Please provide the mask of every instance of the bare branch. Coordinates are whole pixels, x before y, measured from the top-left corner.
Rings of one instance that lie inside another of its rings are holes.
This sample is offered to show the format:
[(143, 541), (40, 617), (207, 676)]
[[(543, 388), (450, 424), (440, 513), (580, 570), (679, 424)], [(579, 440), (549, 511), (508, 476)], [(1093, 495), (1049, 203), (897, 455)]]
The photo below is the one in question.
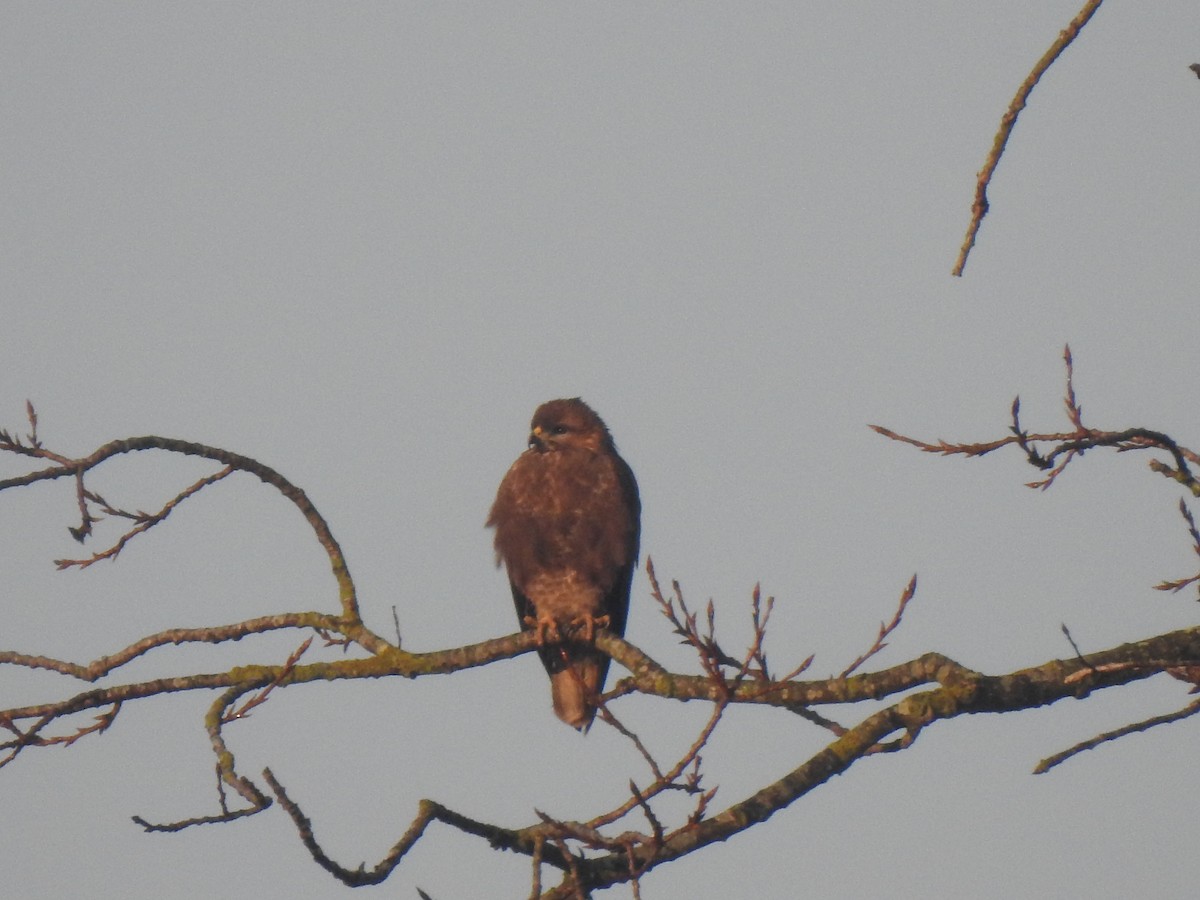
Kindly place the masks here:
[(1101, 744), (1135, 733), (1139, 733), (1160, 725), (1182, 720), (1200, 712), (1200, 698), (1182, 709), (1173, 713), (1157, 716), (1110, 731), (1103, 733), (1044, 759), (1033, 770), (1033, 774), (1043, 774), (1081, 752), (1093, 749)]
[[(1179, 500), (1179, 510), (1186, 523), (1189, 534), (1192, 540), (1194, 552), (1200, 557), (1200, 532), (1197, 528), (1195, 520), (1184, 499)], [(1166, 581), (1154, 586), (1158, 590), (1176, 592), (1193, 583), (1200, 585), (1200, 573), (1184, 579), (1172, 581)]]
[(8, 664), (34, 669), (51, 670), (84, 681), (93, 683), (115, 670), (155, 648), (190, 643), (206, 643), (215, 644), (239, 640), (250, 635), (267, 633), (276, 630), (300, 628), (331, 631), (339, 629), (342, 625), (336, 617), (313, 612), (265, 616), (221, 626), (172, 629), (147, 636), (113, 654), (102, 656), (84, 666), (53, 658), (0, 650), (0, 665)]
[[(1010, 436), (983, 443), (950, 443), (943, 440), (932, 443), (902, 435), (881, 426), (869, 426), (878, 433), (890, 439), (916, 446), (923, 451), (945, 455), (961, 455), (969, 458), (981, 456), (1011, 444), (1021, 447), (1031, 465), (1050, 472), (1045, 479), (1028, 483), (1029, 487), (1044, 489), (1051, 485), (1071, 461), (1081, 456), (1089, 448), (1110, 447), (1119, 452), (1146, 450), (1166, 451), (1172, 458), (1173, 466), (1156, 459), (1150, 461), (1149, 468), (1182, 484), (1196, 496), (1200, 496), (1200, 483), (1193, 475), (1191, 465), (1200, 465), (1200, 456), (1163, 433), (1148, 428), (1129, 428), (1118, 431), (1107, 431), (1081, 426), (1082, 409), (1077, 402), (1073, 381), (1073, 363), (1068, 346), (1064, 351), (1067, 368), (1067, 388), (1066, 405), (1073, 432), (1027, 434), (1020, 426), (1018, 419), (1019, 401), (1014, 401), (1012, 409), (1013, 424)], [(1049, 452), (1039, 450), (1037, 444), (1053, 444)]]
[(987, 190), (1019, 115), (1023, 111), (1034, 88), (1048, 69), (1074, 40), (1101, 5), (1102, 0), (1087, 0), (1083, 7), (1038, 61), (1019, 88), (1002, 119), (991, 149), (982, 169), (978, 174), (971, 219), (959, 255), (952, 272), (955, 277), (961, 277), (968, 257), (975, 243), (980, 226), (989, 209)]
[(886, 639), (900, 624), (905, 610), (915, 594), (917, 578), (915, 573), (901, 595), (897, 609), (891, 621), (887, 623), (881, 623), (879, 633), (873, 645), (855, 660), (843, 671), (839, 677), (845, 677), (857, 670), (860, 666), (887, 646)]
[[(111, 513), (137, 519), (138, 524), (119, 538), (116, 543), (106, 550), (95, 553), (90, 558), (82, 560), (62, 559), (54, 561), (59, 571), (72, 567), (85, 568), (103, 559), (114, 560), (129, 541), (165, 520), (178, 505), (204, 488), (223, 479), (236, 470), (231, 466), (226, 466), (218, 472), (197, 481), (168, 502), (155, 514), (131, 514), (109, 509)], [(95, 521), (87, 507), (88, 493), (83, 488), (82, 472), (75, 478), (79, 489), (79, 502), (83, 512), (84, 522), (80, 529), (71, 529), (73, 535), (82, 543), (91, 532), (91, 524)]]
[[(349, 621), (360, 621), (355, 589), (343, 554), (327, 523), (302, 490), (273, 469), (246, 456), (193, 442), (155, 436), (138, 437), (114, 441), (104, 445), (85, 458), (71, 459), (50, 452), (40, 447), (32, 448), (15, 441), (5, 432), (0, 432), (0, 450), (51, 460), (55, 463), (51, 467), (0, 481), (0, 491), (65, 477), (74, 477), (82, 493), (82, 476), (109, 459), (133, 452), (157, 449), (188, 456), (202, 457), (254, 475), (277, 490), (300, 510), (328, 556), (338, 588), (344, 618)], [(86, 507), (83, 512), (84, 521), (79, 530), (85, 531), (89, 525)]]
[(220, 721), (224, 724), (248, 717), (252, 709), (266, 702), (272, 691), (283, 683), (294, 670), (299, 660), (312, 643), (312, 637), (308, 637), (287, 659), (277, 675), (267, 686), (237, 709), (224, 712)]
[(30, 431), (27, 435), (27, 439), (31, 447), (36, 448), (40, 448), (40, 442), (37, 436), (37, 428), (38, 418), (34, 407), (31, 401), (27, 399), (26, 404), (26, 411), (27, 417), (30, 427)]
[[(484, 665), (536, 650), (537, 632), (523, 632), (467, 646), (417, 653), (399, 648), (399, 621), (395, 645), (368, 630), (359, 618), (352, 582), (327, 524), (299, 489), (262, 464), (218, 449), (160, 438), (139, 438), (107, 445), (79, 461), (55, 455), (41, 444), (31, 406), (30, 431), (23, 440), (0, 431), (0, 451), (50, 462), (52, 467), (0, 482), (0, 490), (66, 477), (73, 479), (85, 529), (98, 515), (131, 520), (133, 527), (113, 547), (92, 558), (115, 558), (128, 540), (162, 521), (184, 500), (235, 471), (248, 471), (276, 488), (300, 508), (330, 559), (338, 591), (338, 613), (293, 612), (214, 627), (164, 630), (87, 664), (0, 650), (0, 664), (46, 670), (92, 684), (155, 649), (191, 643), (216, 644), (285, 629), (300, 629), (299, 646), (286, 660), (132, 683), (97, 686), (58, 700), (0, 710), (2, 766), (30, 747), (65, 746), (112, 727), (124, 703), (181, 692), (215, 691), (204, 718), (217, 776), (217, 808), (207, 814), (160, 823), (134, 817), (145, 830), (171, 832), (253, 816), (279, 802), (315, 861), (348, 886), (383, 882), (436, 821), (531, 859), (533, 896), (576, 899), (611, 885), (629, 883), (637, 895), (646, 872), (755, 826), (867, 756), (909, 749), (929, 724), (964, 715), (1030, 709), (1167, 673), (1194, 686), (1200, 683), (1200, 628), (1187, 629), (1099, 652), (999, 675), (984, 675), (936, 652), (875, 672), (859, 671), (886, 646), (916, 592), (916, 575), (906, 585), (891, 621), (883, 622), (871, 646), (836, 678), (801, 681), (812, 655), (783, 678), (772, 676), (764, 643), (775, 602), (756, 585), (750, 597), (751, 640), (743, 655), (733, 656), (717, 642), (717, 606), (710, 600), (703, 612), (691, 609), (677, 580), (666, 597), (648, 559), (652, 595), (675, 635), (697, 652), (697, 674), (671, 673), (640, 649), (604, 630), (595, 635), (595, 646), (629, 671), (599, 702), (599, 716), (625, 737), (650, 770), (650, 782), (643, 786), (630, 779), (629, 794), (608, 810), (583, 821), (534, 812), (532, 824), (516, 829), (483, 822), (423, 799), (410, 825), (378, 864), (349, 868), (334, 861), (317, 842), (313, 824), (268, 768), (262, 774), (267, 792), (239, 771), (225, 731), (278, 691), (322, 681), (391, 677), (416, 678)], [(828, 744), (777, 780), (714, 813), (717, 786), (707, 787), (702, 755), (733, 703), (786, 710), (829, 732)], [(1058, 435), (1028, 433), (1021, 427), (1019, 402), (1013, 402), (1011, 435), (987, 444), (924, 443), (877, 427), (880, 433), (937, 454), (980, 456), (1012, 443), (1047, 476), (1043, 488), (1088, 448), (1109, 446), (1119, 451), (1157, 448), (1170, 456), (1155, 463), (1175, 480), (1194, 486), (1195, 454), (1160, 433), (1144, 429), (1104, 432), (1084, 426), (1069, 349), (1064, 407), (1072, 430)], [(90, 471), (111, 457), (145, 448), (201, 456), (224, 468), (190, 485), (154, 513), (128, 511), (89, 490), (83, 482)], [(622, 724), (614, 709), (619, 699), (634, 693), (674, 701), (702, 701), (712, 704), (707, 720), (673, 765), (660, 765), (644, 740)], [(1099, 736), (1043, 763), (1052, 765), (1116, 737), (1194, 713), (1200, 699), (1184, 710)], [(815, 711), (825, 705), (845, 709), (868, 700), (873, 711), (851, 724), (841, 725)], [(332, 659), (304, 659), (316, 638), (343, 651)], [(666, 793), (691, 795), (690, 810), (667, 816)], [(1200, 534), (1185, 502), (1179, 505), (1199, 556)], [(562, 873), (561, 883), (543, 891), (542, 874), (551, 868)]]

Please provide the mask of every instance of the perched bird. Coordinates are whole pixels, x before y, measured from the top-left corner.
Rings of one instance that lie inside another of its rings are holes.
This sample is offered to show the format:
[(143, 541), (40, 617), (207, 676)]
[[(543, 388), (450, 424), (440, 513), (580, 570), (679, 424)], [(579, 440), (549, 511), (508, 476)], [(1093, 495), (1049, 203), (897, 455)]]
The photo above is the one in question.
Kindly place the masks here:
[(640, 499), (634, 474), (618, 453), (603, 420), (579, 398), (553, 400), (541, 405), (533, 416), (527, 450), (520, 455), (503, 478), (486, 524), (495, 529), (496, 562), (506, 567), (521, 629), (537, 631), (540, 657), (551, 679), (553, 708), (560, 719), (585, 733), (596, 713), (594, 698), (602, 691), (610, 659), (591, 645), (599, 627), (623, 637), (627, 618), (631, 580), (638, 554), (640, 533)]

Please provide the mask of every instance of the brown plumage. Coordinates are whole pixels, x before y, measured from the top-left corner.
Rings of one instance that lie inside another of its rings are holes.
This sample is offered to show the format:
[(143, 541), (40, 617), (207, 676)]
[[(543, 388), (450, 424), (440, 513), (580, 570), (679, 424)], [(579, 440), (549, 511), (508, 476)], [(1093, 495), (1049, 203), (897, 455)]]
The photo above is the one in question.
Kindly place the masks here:
[(527, 450), (519, 456), (503, 478), (486, 524), (495, 528), (496, 564), (505, 563), (521, 629), (538, 631), (539, 653), (551, 680), (554, 709), (560, 719), (585, 732), (595, 716), (594, 697), (602, 691), (610, 659), (590, 646), (596, 629), (602, 627), (623, 637), (627, 618), (631, 580), (638, 553), (640, 530), (640, 502), (635, 476), (619, 454), (603, 421), (580, 398), (548, 401), (535, 411)]

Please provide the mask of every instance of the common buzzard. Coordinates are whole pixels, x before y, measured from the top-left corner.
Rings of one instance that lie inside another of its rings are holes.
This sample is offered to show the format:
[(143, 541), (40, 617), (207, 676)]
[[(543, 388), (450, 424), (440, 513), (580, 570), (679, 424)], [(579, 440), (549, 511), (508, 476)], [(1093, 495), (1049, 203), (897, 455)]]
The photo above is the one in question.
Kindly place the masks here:
[(486, 524), (495, 529), (496, 564), (505, 563), (521, 629), (537, 631), (540, 657), (550, 677), (554, 710), (560, 719), (585, 733), (595, 717), (594, 699), (602, 690), (610, 659), (591, 645), (598, 627), (623, 637), (627, 618), (631, 580), (638, 554), (640, 530), (640, 499), (634, 474), (618, 453), (603, 420), (579, 398), (552, 400), (540, 406), (533, 416), (527, 450), (520, 455), (503, 478)]

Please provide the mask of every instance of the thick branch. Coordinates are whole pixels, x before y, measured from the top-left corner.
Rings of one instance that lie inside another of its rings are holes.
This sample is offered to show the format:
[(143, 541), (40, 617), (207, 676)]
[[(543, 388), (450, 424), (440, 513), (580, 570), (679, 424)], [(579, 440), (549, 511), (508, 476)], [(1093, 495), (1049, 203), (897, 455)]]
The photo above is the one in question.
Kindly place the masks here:
[[(1043, 706), (1067, 698), (1082, 698), (1097, 690), (1147, 678), (1185, 660), (1200, 660), (1200, 628), (1192, 628), (1115, 648), (1083, 659), (1056, 660), (1005, 675), (987, 676), (975, 673), (938, 654), (928, 654), (909, 663), (882, 672), (806, 684), (799, 690), (816, 702), (851, 702), (870, 696), (878, 696), (921, 683), (941, 682), (938, 688), (911, 695), (871, 715), (787, 775), (709, 819), (675, 832), (657, 847), (633, 849), (637, 870), (644, 872), (715, 842), (723, 841), (767, 819), (834, 776), (843, 773), (892, 734), (903, 731), (908, 747), (928, 724), (966, 714), (1010, 712)], [(626, 881), (630, 878), (627, 854), (614, 853), (578, 863), (584, 887), (596, 888)], [(567, 884), (542, 896), (569, 897), (574, 884)]]
[[(632, 644), (601, 630), (594, 645), (629, 671), (601, 700), (601, 717), (628, 738), (650, 768), (651, 782), (642, 787), (630, 780), (629, 797), (585, 822), (539, 814), (530, 826), (514, 829), (482, 822), (429, 800), (422, 801), (411, 825), (376, 867), (347, 869), (330, 858), (318, 844), (312, 823), (269, 770), (262, 775), (275, 800), (237, 770), (223, 727), (284, 689), (318, 681), (445, 674), (517, 656), (537, 648), (538, 633), (533, 630), (462, 647), (413, 654), (368, 630), (359, 617), (352, 580), (327, 524), (300, 489), (257, 461), (203, 445), (154, 437), (112, 442), (79, 461), (46, 451), (36, 436), (36, 416), (27, 444), (0, 431), (0, 449), (54, 462), (50, 468), (0, 482), (0, 490), (72, 476), (82, 517), (78, 536), (87, 538), (93, 512), (134, 520), (136, 528), (102, 556), (114, 556), (126, 540), (163, 521), (176, 506), (234, 469), (250, 472), (282, 492), (300, 509), (329, 556), (341, 598), (340, 616), (307, 611), (262, 617), (219, 627), (164, 630), (84, 665), (10, 650), (0, 652), (0, 664), (52, 671), (93, 684), (143, 654), (169, 644), (218, 643), (289, 628), (312, 632), (285, 661), (89, 689), (62, 700), (0, 711), (0, 727), (10, 732), (1, 766), (29, 747), (69, 744), (111, 726), (125, 702), (189, 690), (217, 690), (204, 719), (217, 764), (219, 806), (217, 812), (157, 825), (137, 819), (148, 830), (171, 831), (253, 815), (279, 801), (317, 862), (348, 885), (383, 882), (435, 820), (488, 841), (491, 846), (524, 854), (533, 861), (535, 896), (566, 898), (627, 881), (636, 888), (643, 873), (759, 824), (868, 755), (910, 748), (927, 725), (966, 714), (1030, 709), (1167, 672), (1193, 685), (1200, 677), (1200, 628), (1186, 629), (1087, 656), (1081, 654), (1004, 675), (985, 675), (935, 652), (877, 672), (852, 674), (886, 645), (914, 594), (915, 576), (868, 651), (835, 678), (802, 680), (811, 656), (784, 678), (771, 677), (764, 648), (772, 601), (755, 588), (751, 601), (752, 640), (743, 655), (726, 652), (716, 638), (716, 609), (710, 601), (704, 620), (687, 606), (677, 583), (668, 599), (651, 576), (655, 597), (675, 632), (696, 650), (700, 674), (670, 672)], [(781, 778), (710, 817), (716, 787), (702, 787), (701, 753), (730, 703), (778, 707), (833, 732), (829, 744)], [(978, 456), (1013, 443), (1048, 477), (1036, 485), (1045, 488), (1072, 461), (1093, 447), (1164, 450), (1171, 460), (1155, 460), (1155, 467), (1196, 491), (1196, 454), (1161, 433), (1140, 428), (1106, 432), (1086, 427), (1074, 391), (1069, 350), (1066, 409), (1072, 430), (1059, 434), (1029, 434), (1019, 425), (1019, 404), (1013, 403), (1011, 436), (984, 444), (930, 444), (877, 428), (882, 433), (932, 452)], [(186, 488), (156, 514), (127, 513), (82, 486), (84, 474), (113, 456), (149, 448), (211, 458), (227, 468)], [(713, 704), (708, 721), (673, 765), (659, 765), (639, 737), (622, 726), (609, 706), (630, 693)], [(842, 726), (815, 712), (816, 707), (889, 700), (855, 725)], [(655, 805), (667, 791), (682, 791), (695, 799), (691, 813), (673, 826)], [(300, 663), (315, 638), (361, 655)], [(1197, 711), (1196, 703), (1181, 713), (1115, 731), (1067, 751), (1069, 756), (1131, 731)], [(92, 723), (58, 735), (47, 732), (65, 717), (98, 709)], [(560, 885), (541, 891), (542, 864), (562, 873)], [(1200, 535), (1186, 506), (1180, 506), (1199, 555)], [(242, 798), (238, 808), (230, 808), (227, 792)]]

